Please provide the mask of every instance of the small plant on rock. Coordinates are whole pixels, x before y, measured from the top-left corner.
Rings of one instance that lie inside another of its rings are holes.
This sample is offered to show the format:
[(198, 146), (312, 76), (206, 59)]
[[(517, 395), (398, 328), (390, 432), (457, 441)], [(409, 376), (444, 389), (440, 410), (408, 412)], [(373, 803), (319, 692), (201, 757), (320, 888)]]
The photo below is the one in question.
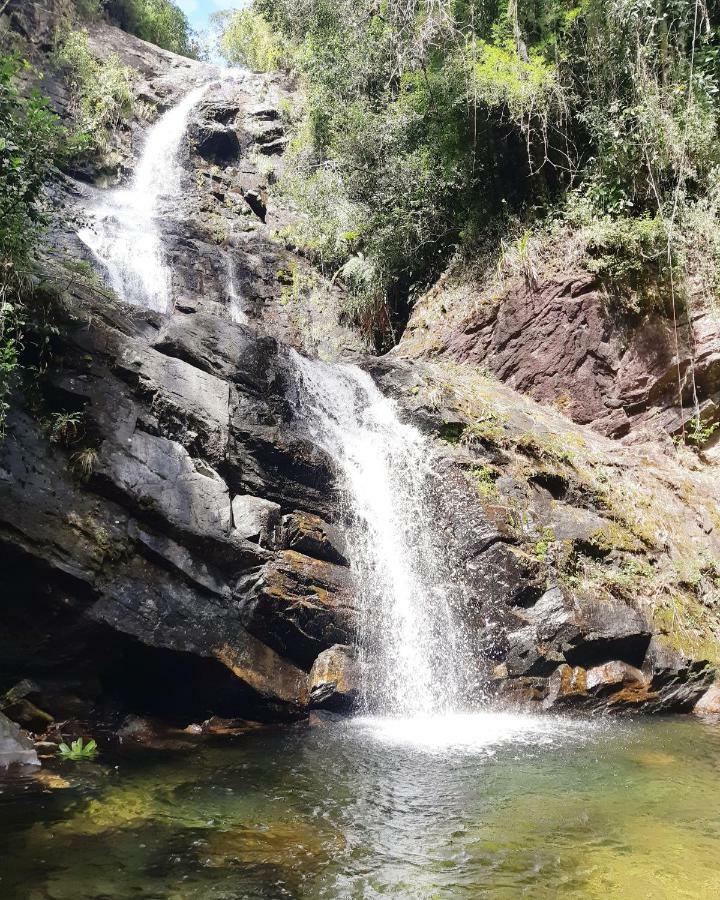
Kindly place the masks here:
[(94, 739), (90, 739), (86, 744), (81, 737), (73, 741), (69, 745), (65, 743), (60, 744), (58, 750), (58, 754), (62, 759), (75, 760), (73, 761), (92, 759), (97, 755), (97, 745)]
[(51, 414), (47, 423), (51, 443), (55, 443), (64, 446), (68, 446), (78, 437), (82, 424), (83, 415), (79, 412), (60, 412)]
[(98, 461), (98, 453), (96, 449), (91, 447), (85, 447), (72, 455), (71, 460), (72, 467), (83, 479), (87, 479), (92, 473)]

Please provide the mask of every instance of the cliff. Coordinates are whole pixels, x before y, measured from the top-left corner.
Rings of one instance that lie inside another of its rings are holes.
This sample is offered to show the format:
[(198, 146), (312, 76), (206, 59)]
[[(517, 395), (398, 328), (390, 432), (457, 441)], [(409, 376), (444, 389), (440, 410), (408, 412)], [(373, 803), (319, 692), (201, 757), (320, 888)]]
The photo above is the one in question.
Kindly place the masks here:
[[(38, 709), (56, 719), (120, 722), (127, 713), (160, 715), (187, 722), (212, 716), (290, 719), (305, 715), (310, 704), (347, 706), (354, 694), (337, 670), (349, 671), (357, 628), (353, 580), (342, 535), (337, 472), (305, 431), (288, 350), (357, 361), (433, 441), (438, 533), (463, 563), (462, 579), (470, 586), (483, 693), (513, 705), (690, 711), (714, 682), (720, 635), (720, 521), (717, 510), (717, 469), (686, 450), (674, 452), (641, 432), (653, 423), (677, 432), (667, 322), (639, 324), (629, 333), (616, 329), (594, 281), (575, 275), (530, 288), (514, 285), (498, 300), (480, 305), (471, 315), (446, 316), (456, 289), (443, 282), (418, 306), (400, 346), (386, 358), (373, 358), (335, 310), (332, 284), (311, 293), (292, 290), (297, 272), (319, 277), (282, 243), (282, 226), (298, 213), (272, 192), (286, 142), (281, 109), (289, 88), (276, 78), (239, 72), (234, 78), (153, 47), (104, 24), (89, 34), (93, 53), (116, 52), (137, 74), (132, 86), (143, 112), (115, 130), (113, 159), (68, 168), (53, 198), (79, 218), (110, 181), (126, 178), (135, 163), (150, 116), (159, 114), (198, 84), (211, 85), (191, 116), (181, 158), (185, 173), (181, 199), (163, 214), (162, 234), (173, 273), (174, 306), (166, 316), (126, 304), (104, 286), (99, 268), (71, 225), (54, 227), (40, 264), (25, 357), (43, 376), (16, 394), (0, 456), (0, 550), (5, 594), (0, 641), (0, 688), (32, 678), (35, 702), (19, 703), (14, 717), (39, 732)], [(684, 325), (683, 346), (696, 342), (696, 377), (703, 405), (717, 403), (720, 352), (715, 321), (706, 312)], [(33, 37), (36, 60), (46, 59), (44, 42), (24, 17), (43, 7), (10, 5), (12, 27)], [(67, 116), (67, 98), (58, 75), (47, 80), (56, 110)]]

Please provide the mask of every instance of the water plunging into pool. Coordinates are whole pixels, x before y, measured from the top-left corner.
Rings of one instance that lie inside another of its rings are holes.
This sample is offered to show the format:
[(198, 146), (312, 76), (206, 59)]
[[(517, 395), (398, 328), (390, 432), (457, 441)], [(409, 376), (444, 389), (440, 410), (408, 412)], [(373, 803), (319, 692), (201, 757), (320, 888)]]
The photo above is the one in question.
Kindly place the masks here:
[(161, 312), (167, 312), (171, 305), (171, 271), (164, 258), (159, 221), (163, 212), (179, 195), (182, 184), (182, 168), (178, 160), (181, 143), (186, 132), (190, 115), (215, 81), (194, 88), (175, 106), (163, 114), (150, 129), (134, 176), (129, 186), (101, 194), (99, 202), (90, 212), (91, 223), (79, 231), (79, 236), (106, 269), (111, 288), (125, 301)]
[(332, 458), (340, 475), (349, 550), (360, 610), (358, 639), (362, 677), (362, 705), (367, 713), (412, 718), (459, 713), (465, 707), (470, 681), (470, 641), (461, 620), (462, 584), (453, 575), (452, 563), (440, 540), (430, 495), (433, 476), (430, 445), (416, 428), (400, 421), (393, 402), (382, 395), (369, 375), (355, 366), (311, 361), (294, 353), (302, 420), (314, 442)]

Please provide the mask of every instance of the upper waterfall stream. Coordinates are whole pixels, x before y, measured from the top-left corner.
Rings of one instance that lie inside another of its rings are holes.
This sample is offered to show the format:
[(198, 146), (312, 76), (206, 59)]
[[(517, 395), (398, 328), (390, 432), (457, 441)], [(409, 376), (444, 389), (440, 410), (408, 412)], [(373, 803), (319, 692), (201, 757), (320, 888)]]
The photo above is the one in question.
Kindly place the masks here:
[(134, 176), (130, 186), (101, 194), (98, 203), (90, 212), (91, 223), (79, 231), (79, 236), (107, 271), (111, 288), (126, 302), (167, 313), (171, 305), (171, 271), (164, 258), (159, 221), (163, 213), (179, 194), (182, 183), (182, 169), (178, 161), (182, 141), (186, 132), (190, 115), (214, 82), (210, 82), (193, 89), (176, 105), (163, 114), (150, 129)]

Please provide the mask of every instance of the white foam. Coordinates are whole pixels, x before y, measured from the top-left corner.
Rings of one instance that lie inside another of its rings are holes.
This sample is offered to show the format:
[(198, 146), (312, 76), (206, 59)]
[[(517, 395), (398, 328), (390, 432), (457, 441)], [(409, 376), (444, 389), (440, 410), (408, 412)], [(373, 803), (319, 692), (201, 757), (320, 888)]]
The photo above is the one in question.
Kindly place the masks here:
[(405, 745), (428, 751), (492, 752), (503, 745), (538, 746), (552, 745), (560, 741), (597, 733), (600, 727), (597, 722), (554, 716), (535, 716), (504, 712), (453, 713), (442, 715), (416, 715), (408, 717), (358, 717), (352, 721), (352, 726), (360, 729), (379, 741), (394, 745)]

